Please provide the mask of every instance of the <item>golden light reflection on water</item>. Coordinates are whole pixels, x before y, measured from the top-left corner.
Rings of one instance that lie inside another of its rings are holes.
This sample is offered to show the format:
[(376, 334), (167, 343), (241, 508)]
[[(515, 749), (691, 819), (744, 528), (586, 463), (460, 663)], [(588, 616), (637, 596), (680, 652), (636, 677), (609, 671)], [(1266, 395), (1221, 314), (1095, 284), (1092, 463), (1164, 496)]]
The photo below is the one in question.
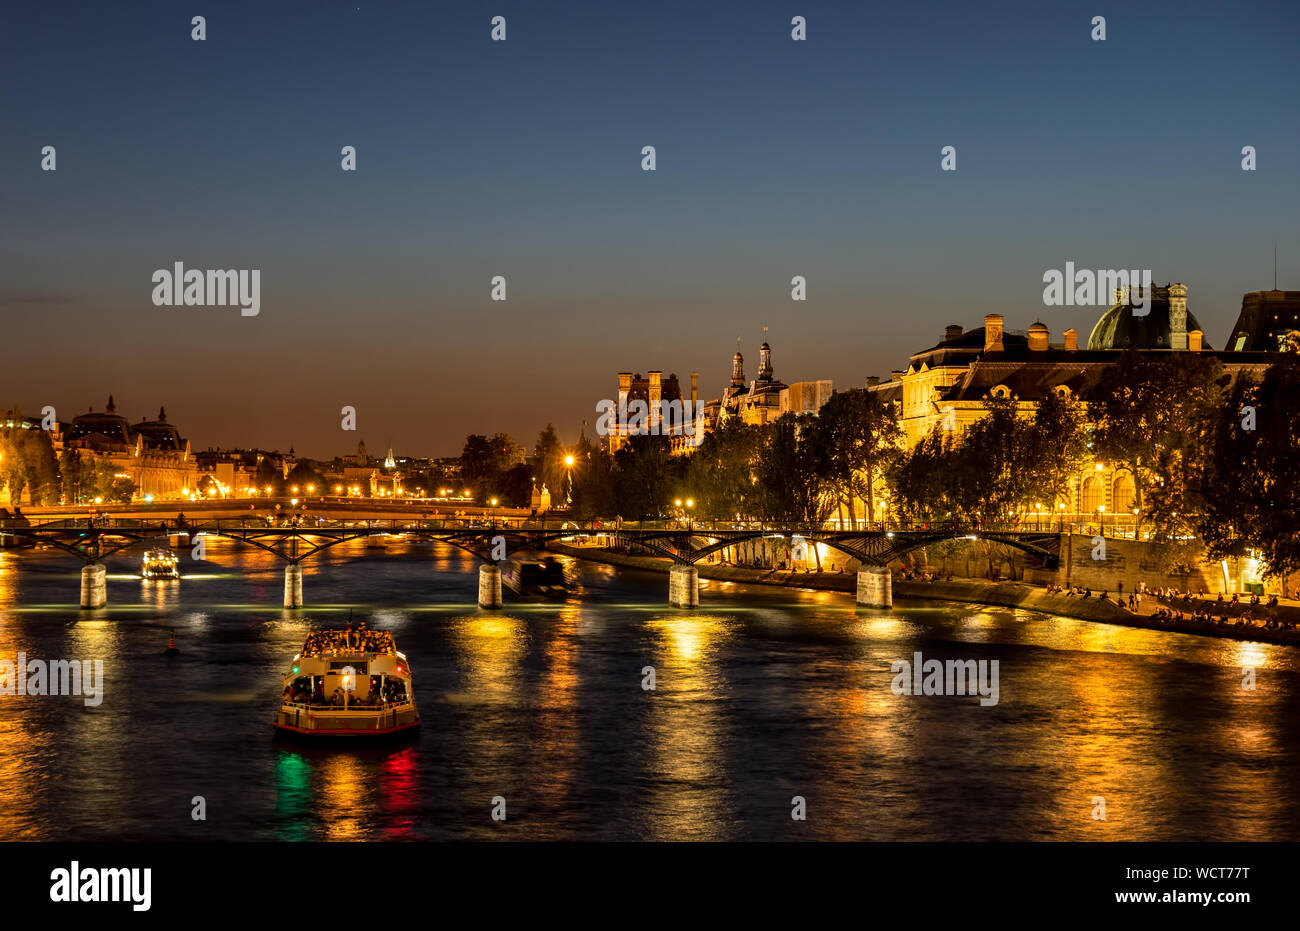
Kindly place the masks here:
[(367, 777), (369, 770), (357, 757), (347, 752), (320, 757), (314, 772), (316, 792), (320, 802), (319, 807), (324, 826), (324, 839), (334, 841), (359, 840), (370, 831), (370, 811), (375, 802), (373, 786)]
[(726, 700), (726, 688), (717, 663), (717, 651), (737, 628), (734, 619), (711, 614), (685, 613), (657, 616), (645, 625), (656, 638), (649, 664), (655, 667), (656, 690), (645, 694), (651, 704), (649, 746), (653, 791), (645, 821), (651, 839), (664, 840), (689, 839), (718, 840), (726, 837), (721, 821), (701, 814), (724, 812), (732, 806), (727, 783), (727, 766), (721, 752), (722, 711), (718, 704)]
[(570, 802), (571, 794), (577, 791), (576, 774), (580, 759), (580, 726), (577, 716), (577, 702), (579, 683), (579, 634), (583, 613), (581, 603), (574, 602), (563, 605), (550, 628), (544, 633), (543, 666), (538, 684), (537, 753), (539, 758), (536, 768), (544, 776), (532, 784), (539, 809), (553, 811)]

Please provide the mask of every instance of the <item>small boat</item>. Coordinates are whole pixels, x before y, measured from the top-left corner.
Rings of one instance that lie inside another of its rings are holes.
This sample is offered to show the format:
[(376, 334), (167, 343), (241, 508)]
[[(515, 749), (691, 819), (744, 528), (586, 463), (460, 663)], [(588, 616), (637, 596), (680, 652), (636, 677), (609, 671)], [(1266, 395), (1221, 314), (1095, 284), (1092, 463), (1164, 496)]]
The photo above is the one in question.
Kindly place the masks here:
[(364, 622), (357, 627), (313, 629), (301, 650), (293, 659), (283, 681), (283, 692), (274, 723), (278, 735), (295, 739), (360, 744), (416, 734), (421, 721), (413, 698), (411, 670), (406, 655), (397, 650), (391, 632), (365, 629)]
[(502, 582), (518, 595), (564, 595), (568, 591), (562, 565), (556, 560), (550, 557), (542, 559), (511, 558), (501, 564)]
[(145, 579), (176, 579), (180, 578), (178, 557), (167, 549), (153, 549), (145, 552), (142, 559), (141, 576)]

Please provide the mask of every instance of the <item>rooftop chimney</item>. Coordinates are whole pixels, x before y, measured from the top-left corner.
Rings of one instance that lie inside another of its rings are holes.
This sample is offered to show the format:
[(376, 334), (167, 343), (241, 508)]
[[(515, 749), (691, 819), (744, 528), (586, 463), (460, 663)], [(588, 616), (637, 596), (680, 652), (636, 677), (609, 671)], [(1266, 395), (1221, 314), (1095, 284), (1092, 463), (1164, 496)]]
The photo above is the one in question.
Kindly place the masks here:
[(985, 342), (984, 351), (988, 353), (1004, 351), (1003, 340), (1003, 314), (986, 314), (984, 319), (985, 325)]
[(1187, 286), (1180, 284), (1173, 284), (1168, 287), (1169, 301), (1170, 341), (1170, 348), (1175, 350), (1188, 349), (1187, 316)]
[(958, 339), (963, 335), (963, 328), (959, 325), (949, 325), (945, 327), (945, 332), (944, 341), (946, 342)]
[(1074, 352), (1078, 350), (1078, 332), (1073, 328), (1069, 328), (1064, 333), (1064, 349), (1069, 352)]
[(648, 393), (650, 433), (658, 434), (660, 427), (661, 404), (662, 396), (662, 371), (650, 371), (647, 373), (649, 382)]
[(1049, 332), (1046, 326), (1037, 320), (1034, 325), (1029, 328), (1028, 335), (1028, 347), (1030, 351), (1037, 352), (1045, 352), (1049, 347)]
[(867, 377), (866, 382), (866, 387), (873, 387), (878, 385), (880, 381), (879, 377), (873, 375)]
[(1188, 340), (1188, 347), (1189, 351), (1200, 352), (1203, 348), (1203, 331), (1199, 330), (1192, 330), (1187, 334)]

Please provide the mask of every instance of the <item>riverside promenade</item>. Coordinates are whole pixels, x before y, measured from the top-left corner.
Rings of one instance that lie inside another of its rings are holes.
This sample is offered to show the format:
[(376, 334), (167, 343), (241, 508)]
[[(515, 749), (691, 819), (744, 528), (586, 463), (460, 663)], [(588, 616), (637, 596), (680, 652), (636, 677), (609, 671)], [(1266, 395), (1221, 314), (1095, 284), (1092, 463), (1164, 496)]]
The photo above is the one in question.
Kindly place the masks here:
[[(892, 589), (894, 598), (948, 601), (1016, 608), (1088, 621), (1249, 641), (1300, 646), (1300, 631), (1235, 623), (1241, 607), (1202, 602), (1216, 612), (1230, 615), (1226, 624), (1187, 620), (1167, 620), (1154, 616), (1158, 607), (1185, 608), (1182, 602), (1145, 595), (1141, 611), (1135, 612), (1110, 600), (1101, 600), (1096, 592), (1091, 598), (1046, 592), (1045, 588), (1020, 582), (961, 579), (950, 581), (893, 580)], [(853, 594), (856, 588), (856, 572), (796, 572), (701, 563), (697, 565), (700, 579), (839, 592)], [(591, 561), (667, 574), (673, 562), (665, 558), (624, 554), (597, 547), (580, 547), (554, 542), (546, 547), (550, 551)], [(1295, 622), (1300, 621), (1300, 606), (1284, 605), (1274, 608), (1254, 607), (1255, 614)]]

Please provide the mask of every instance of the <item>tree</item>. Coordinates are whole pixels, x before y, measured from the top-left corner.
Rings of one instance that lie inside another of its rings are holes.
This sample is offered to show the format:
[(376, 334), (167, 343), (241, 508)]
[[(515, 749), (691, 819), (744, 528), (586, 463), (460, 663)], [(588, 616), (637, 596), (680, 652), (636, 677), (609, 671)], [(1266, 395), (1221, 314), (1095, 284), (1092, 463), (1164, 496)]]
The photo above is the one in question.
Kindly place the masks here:
[(818, 452), (823, 478), (829, 481), (840, 497), (847, 500), (850, 522), (855, 521), (854, 497), (865, 499), (867, 520), (875, 520), (875, 491), (877, 477), (882, 474), (895, 454), (901, 432), (889, 407), (876, 393), (859, 388), (836, 393), (820, 408), (812, 428), (814, 435), (810, 442)]
[[(326, 481), (319, 471), (310, 464), (304, 461), (299, 461), (285, 478), (285, 484), (291, 489), (297, 485), (300, 495), (317, 494), (324, 494), (326, 489)], [(313, 491), (308, 491), (309, 486), (313, 487)]]
[(707, 435), (689, 459), (684, 478), (685, 490), (696, 502), (695, 512), (698, 517), (706, 519), (751, 519), (759, 516), (762, 507), (758, 473), (763, 445), (763, 433), (760, 427), (741, 423), (733, 417)]
[(812, 444), (814, 414), (785, 414), (767, 426), (764, 432), (764, 445), (758, 469), (761, 516), (766, 519), (805, 523), (818, 527), (825, 521), (833, 507), (833, 496), (826, 493), (826, 483), (818, 472), (816, 452)]
[(656, 519), (662, 517), (671, 506), (671, 500), (677, 497), (685, 475), (680, 461), (672, 456), (669, 437), (659, 435), (634, 435), (615, 455), (615, 484), (618, 513), (631, 519)]
[(53, 445), (47, 430), (30, 428), (17, 407), (7, 413), (0, 432), (0, 477), (8, 488), (10, 503), (15, 506), (21, 503), (23, 491), (27, 489), (33, 506), (57, 503), (63, 488), (57, 455), (53, 452)]
[(74, 448), (65, 448), (60, 457), (60, 471), (62, 478), (62, 488), (64, 500), (69, 503), (76, 504), (80, 502), (82, 495), (82, 489), (86, 470), (80, 452)]
[(615, 489), (615, 472), (613, 458), (588, 443), (584, 436), (580, 439), (573, 452), (575, 459), (573, 497), (573, 512), (583, 520), (601, 517), (613, 517), (619, 513)]
[(1038, 405), (1033, 421), (1033, 429), (1028, 438), (1029, 452), (1025, 466), (1030, 472), (1030, 494), (1044, 503), (1049, 512), (1057, 512), (1057, 503), (1068, 498), (1071, 480), (1087, 462), (1088, 454), (1082, 409), (1078, 403), (1063, 392), (1050, 391)]
[(504, 492), (502, 486), (506, 474), (515, 466), (525, 461), (524, 449), (505, 433), (498, 433), (488, 437), (473, 434), (467, 437), (460, 459), (460, 469), (465, 482), (480, 503), (484, 503), (493, 496), (500, 498)]
[(565, 452), (552, 424), (548, 423), (544, 430), (540, 432), (533, 451), (532, 466), (539, 483), (548, 488), (552, 496), (552, 500), (562, 502), (565, 494), (565, 479), (567, 470), (564, 460)]
[(1297, 522), (1300, 511), (1300, 421), (1295, 414), (1300, 408), (1300, 361), (1289, 356), (1272, 364), (1260, 384), (1241, 378), (1209, 427), (1209, 449), (1191, 483), (1199, 508), (1194, 527), (1206, 545), (1209, 557), (1216, 559), (1245, 556), (1253, 549), (1265, 566), (1266, 576), (1283, 579), (1300, 568), (1300, 537)]
[(272, 495), (279, 497), (285, 496), (287, 487), (282, 469), (267, 455), (258, 463), (254, 481), (255, 486), (260, 492), (270, 488)]
[(1133, 476), (1139, 533), (1144, 520), (1151, 521), (1153, 539), (1162, 541), (1187, 535), (1192, 531), (1195, 502), (1187, 497), (1198, 462), (1208, 448), (1207, 428), (1223, 405), (1226, 380), (1218, 360), (1208, 354), (1181, 353), (1165, 355), (1127, 351), (1105, 372), (1090, 395), (1088, 412), (1092, 430), (1092, 451), (1095, 457), (1126, 466)]

